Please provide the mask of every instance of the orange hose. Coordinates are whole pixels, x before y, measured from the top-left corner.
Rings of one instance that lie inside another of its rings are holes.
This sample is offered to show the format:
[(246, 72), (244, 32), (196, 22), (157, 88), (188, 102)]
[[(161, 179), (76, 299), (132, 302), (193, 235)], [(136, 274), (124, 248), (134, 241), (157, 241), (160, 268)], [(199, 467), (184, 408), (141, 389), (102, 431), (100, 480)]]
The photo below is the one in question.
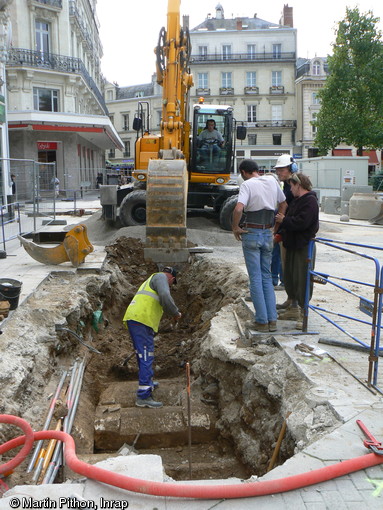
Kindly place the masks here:
[(133, 492), (151, 495), (160, 496), (202, 499), (229, 499), (244, 498), (274, 494), (302, 488), (314, 484), (321, 483), (360, 470), (383, 463), (383, 456), (377, 455), (373, 453), (351, 459), (315, 470), (281, 479), (226, 485), (219, 485), (209, 486), (147, 481), (111, 472), (96, 466), (88, 464), (78, 459), (75, 452), (75, 444), (73, 439), (67, 432), (47, 430), (34, 433), (29, 424), (23, 419), (10, 415), (0, 415), (0, 423), (12, 424), (22, 429), (26, 435), (15, 438), (0, 446), (0, 455), (14, 448), (24, 444), (22, 450), (11, 460), (0, 466), (0, 475), (20, 464), (27, 456), (35, 440), (56, 439), (65, 442), (65, 457), (68, 467), (77, 473), (100, 482)]

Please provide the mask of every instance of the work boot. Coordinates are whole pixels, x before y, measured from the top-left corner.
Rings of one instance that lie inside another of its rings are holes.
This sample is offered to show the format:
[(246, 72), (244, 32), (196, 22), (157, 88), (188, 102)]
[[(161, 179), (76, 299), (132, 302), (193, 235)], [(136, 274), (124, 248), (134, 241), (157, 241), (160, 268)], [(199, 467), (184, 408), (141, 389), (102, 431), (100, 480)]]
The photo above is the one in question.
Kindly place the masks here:
[(136, 406), (140, 407), (155, 408), (161, 408), (163, 405), (163, 403), (158, 401), (156, 401), (151, 397), (144, 399), (137, 397), (136, 402)]
[(159, 382), (157, 381), (152, 381), (152, 386), (153, 390), (157, 388), (158, 388), (159, 384)]
[(268, 327), (269, 325), (269, 331), (272, 332), (278, 331), (277, 330), (277, 321), (269, 321)]
[(269, 332), (269, 325), (268, 323), (264, 324), (262, 323), (254, 322), (251, 329), (255, 330), (259, 332)]
[(290, 307), (292, 303), (292, 301), (291, 299), (287, 299), (286, 301), (281, 304), (277, 304), (276, 306), (277, 310), (281, 310), (286, 309)]
[(283, 311), (278, 315), (278, 319), (281, 320), (294, 320), (298, 321), (300, 317), (300, 310), (298, 306), (296, 307), (290, 307)]
[(302, 308), (299, 308), (299, 316), (296, 323), (295, 328), (298, 330), (302, 330), (303, 328), (303, 326), (304, 312)]

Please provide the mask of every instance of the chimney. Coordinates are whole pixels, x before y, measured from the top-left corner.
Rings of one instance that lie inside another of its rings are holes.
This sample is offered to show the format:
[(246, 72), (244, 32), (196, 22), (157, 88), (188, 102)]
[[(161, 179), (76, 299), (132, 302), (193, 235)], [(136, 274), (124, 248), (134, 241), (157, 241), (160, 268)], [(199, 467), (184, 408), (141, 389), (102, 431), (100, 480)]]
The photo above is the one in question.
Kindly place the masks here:
[(293, 22), (293, 7), (289, 7), (286, 3), (283, 8), (283, 12), (279, 24), (284, 26), (288, 26), (292, 28), (294, 27)]
[(236, 28), (238, 31), (242, 30), (242, 19), (238, 18), (237, 17), (236, 24)]
[(183, 24), (183, 28), (185, 32), (189, 27), (189, 15), (184, 15), (182, 16)]

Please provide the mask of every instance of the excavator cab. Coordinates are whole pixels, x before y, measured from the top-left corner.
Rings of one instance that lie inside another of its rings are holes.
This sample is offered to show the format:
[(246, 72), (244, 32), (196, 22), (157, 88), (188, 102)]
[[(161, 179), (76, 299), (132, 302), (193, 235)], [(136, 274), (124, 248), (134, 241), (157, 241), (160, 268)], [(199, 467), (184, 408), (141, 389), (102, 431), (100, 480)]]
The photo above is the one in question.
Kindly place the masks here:
[(189, 169), (190, 182), (200, 183), (223, 184), (229, 180), (233, 164), (233, 112), (232, 107), (223, 105), (202, 105), (198, 104), (193, 107), (193, 132), (191, 158)]

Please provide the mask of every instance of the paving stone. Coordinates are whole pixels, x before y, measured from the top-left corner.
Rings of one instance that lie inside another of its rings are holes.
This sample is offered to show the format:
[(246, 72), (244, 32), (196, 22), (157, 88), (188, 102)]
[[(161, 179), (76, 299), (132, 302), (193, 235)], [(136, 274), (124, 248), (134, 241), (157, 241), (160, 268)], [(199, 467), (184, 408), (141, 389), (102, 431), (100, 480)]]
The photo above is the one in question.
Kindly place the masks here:
[(335, 482), (339, 492), (342, 494), (344, 501), (350, 502), (354, 502), (363, 501), (363, 497), (359, 493), (355, 487), (351, 480), (335, 479)]
[(304, 488), (302, 489), (301, 490), (301, 494), (302, 498), (305, 503), (322, 502), (323, 502), (323, 499), (319, 490), (315, 490), (311, 488)]
[(336, 490), (323, 490), (322, 492), (322, 496), (324, 501), (329, 509), (343, 510), (347, 510), (347, 506), (340, 493)]

